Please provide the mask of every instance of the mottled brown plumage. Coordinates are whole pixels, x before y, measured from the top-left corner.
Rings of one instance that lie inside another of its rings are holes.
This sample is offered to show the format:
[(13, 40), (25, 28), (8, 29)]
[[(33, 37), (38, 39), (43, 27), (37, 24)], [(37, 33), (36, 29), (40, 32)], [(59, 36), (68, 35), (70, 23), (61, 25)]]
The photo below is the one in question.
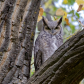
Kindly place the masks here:
[(58, 21), (49, 21), (45, 18), (43, 16), (43, 20), (44, 26), (43, 27), (43, 31), (41, 31), (37, 38), (35, 42), (34, 53), (34, 61), (35, 71), (37, 71), (42, 64), (51, 56), (52, 56), (52, 55), (58, 48), (58, 47), (62, 45), (63, 41), (63, 29), (61, 25), (62, 20), (62, 16)]

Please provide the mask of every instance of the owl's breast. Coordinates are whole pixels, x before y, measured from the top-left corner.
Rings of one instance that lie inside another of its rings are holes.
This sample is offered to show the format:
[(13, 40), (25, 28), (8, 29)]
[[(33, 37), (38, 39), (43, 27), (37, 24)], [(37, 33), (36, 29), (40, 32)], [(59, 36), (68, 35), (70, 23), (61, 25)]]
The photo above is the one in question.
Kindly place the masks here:
[(51, 45), (54, 50), (58, 50), (56, 49), (58, 48), (56, 44), (57, 44), (57, 40), (55, 36), (53, 36), (52, 39)]
[(56, 41), (57, 41), (55, 37), (52, 37), (52, 38), (48, 36), (44, 37), (40, 40), (43, 40), (39, 43), (41, 43), (41, 49), (43, 52), (43, 54), (44, 58), (43, 56), (45, 62), (51, 55), (52, 57), (52, 55), (55, 51), (56, 49), (57, 51), (58, 46), (57, 48)]
[(57, 40), (55, 36), (51, 37), (47, 36), (43, 38), (42, 39), (41, 44), (42, 42), (43, 46), (48, 47), (53, 47), (51, 48), (57, 49), (57, 45), (55, 44), (57, 44)]

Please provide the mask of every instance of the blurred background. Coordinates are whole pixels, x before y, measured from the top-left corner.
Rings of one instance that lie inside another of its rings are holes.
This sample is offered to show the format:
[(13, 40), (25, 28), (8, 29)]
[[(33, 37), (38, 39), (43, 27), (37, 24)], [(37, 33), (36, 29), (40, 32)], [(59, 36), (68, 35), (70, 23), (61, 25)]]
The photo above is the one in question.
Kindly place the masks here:
[[(56, 20), (58, 17), (58, 19), (62, 16), (57, 16), (56, 13), (56, 11), (60, 8), (64, 11), (66, 12), (68, 21), (69, 24), (66, 23), (65, 19), (63, 19), (62, 24), (64, 32), (64, 37), (63, 35), (64, 41), (64, 42), (74, 35), (79, 31), (83, 29), (84, 28), (83, 23), (84, 25), (84, 8), (82, 8), (82, 10), (78, 12), (77, 11), (80, 4), (84, 4), (84, 1), (82, 0), (42, 0), (41, 5), (42, 9), (43, 7), (44, 13), (43, 11), (43, 16), (47, 17), (47, 19), (51, 21), (52, 20)], [(40, 20), (37, 24), (36, 30), (35, 34), (36, 32), (35, 36), (35, 40), (42, 29), (43, 25), (42, 23), (42, 20)], [(33, 64), (34, 60), (34, 54), (32, 51), (32, 55), (31, 70), (31, 77), (34, 73), (34, 62)], [(80, 84), (84, 84), (84, 80), (83, 79), (80, 83)]]

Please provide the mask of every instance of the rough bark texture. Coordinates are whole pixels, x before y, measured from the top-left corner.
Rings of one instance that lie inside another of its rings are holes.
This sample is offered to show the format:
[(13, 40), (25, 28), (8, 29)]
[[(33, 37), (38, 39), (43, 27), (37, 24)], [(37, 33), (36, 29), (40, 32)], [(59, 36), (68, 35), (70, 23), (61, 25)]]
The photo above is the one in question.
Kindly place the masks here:
[(67, 41), (56, 51), (55, 52), (52, 57), (49, 58), (40, 68), (29, 80), (27, 84), (79, 84), (79, 82), (83, 79), (84, 75), (84, 30), (80, 31), (82, 32), (79, 32), (74, 36)]
[(78, 33), (66, 42), (54, 53), (52, 57), (48, 59), (34, 75), (29, 79), (30, 75), (30, 64), (31, 60), (33, 43), (34, 39), (34, 33), (36, 25), (39, 9), (40, 4), (41, 0), (0, 0), (0, 84), (78, 84), (80, 80), (84, 77), (84, 30)]
[[(29, 78), (30, 76), (30, 67), (32, 52), (33, 43), (34, 39), (34, 33), (36, 25), (39, 9), (40, 4), (41, 0), (5, 0), (2, 2), (1, 0), (0, 4), (0, 37), (1, 35), (0, 42), (0, 84), (25, 84)], [(1, 6), (2, 4), (5, 6)]]

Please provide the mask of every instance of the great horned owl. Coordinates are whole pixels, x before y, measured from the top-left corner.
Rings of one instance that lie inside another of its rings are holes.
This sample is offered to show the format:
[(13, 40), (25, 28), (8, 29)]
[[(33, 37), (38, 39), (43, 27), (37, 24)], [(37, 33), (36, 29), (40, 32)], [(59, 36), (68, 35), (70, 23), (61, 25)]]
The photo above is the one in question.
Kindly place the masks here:
[(61, 25), (62, 20), (62, 16), (58, 21), (48, 21), (44, 16), (43, 19), (42, 18), (44, 24), (43, 27), (43, 31), (41, 31), (37, 38), (35, 42), (34, 53), (34, 61), (35, 71), (37, 71), (42, 64), (51, 56), (52, 56), (52, 55), (58, 48), (58, 47), (62, 45), (63, 41), (63, 29)]

